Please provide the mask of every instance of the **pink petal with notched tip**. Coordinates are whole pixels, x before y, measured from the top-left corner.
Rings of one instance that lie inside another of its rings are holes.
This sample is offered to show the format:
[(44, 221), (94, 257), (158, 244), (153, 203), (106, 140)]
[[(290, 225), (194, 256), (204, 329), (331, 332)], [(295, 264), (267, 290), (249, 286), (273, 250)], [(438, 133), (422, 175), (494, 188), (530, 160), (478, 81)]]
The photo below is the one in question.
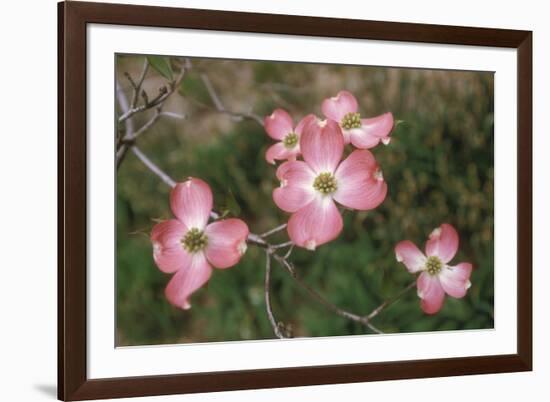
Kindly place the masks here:
[(228, 268), (238, 263), (239, 260), (246, 250), (246, 240), (249, 233), (248, 227), (242, 220), (233, 218), (214, 222), (208, 225), (205, 230), (208, 241), (205, 252), (208, 260), (215, 268)]
[(422, 272), (417, 279), (417, 291), (418, 295), (421, 299), (421, 307), (424, 312), (428, 314), (435, 314), (441, 309), (444, 301), (445, 292), (443, 289), (437, 276), (432, 276), (426, 272)]
[(367, 210), (375, 208), (382, 203), (386, 196), (387, 192), (387, 186), (378, 170), (378, 166), (371, 152), (364, 150), (355, 150), (339, 165), (335, 173), (337, 185), (337, 190), (334, 194), (334, 199), (341, 204), (349, 208), (360, 210)]
[(201, 180), (196, 178), (191, 178), (185, 182), (177, 184), (172, 191), (170, 199), (171, 208), (175, 216), (186, 225), (188, 229), (195, 228), (202, 230), (206, 224), (213, 206), (213, 199), (211, 190), (208, 184)]
[(394, 121), (392, 113), (388, 112), (376, 117), (364, 119), (360, 119), (362, 124), (361, 128), (350, 130), (351, 143), (358, 148), (365, 149), (373, 148), (375, 146), (383, 139), (389, 140), (389, 136), (394, 127)]
[(402, 262), (406, 267), (409, 272), (414, 273), (421, 271), (424, 267), (426, 262), (426, 258), (424, 254), (420, 251), (416, 245), (410, 241), (406, 240), (398, 243), (395, 248), (395, 252), (396, 258), (398, 262)]
[(461, 263), (455, 266), (445, 266), (440, 273), (439, 276), (440, 283), (447, 294), (455, 298), (461, 298), (465, 296), (470, 285), (470, 281), (469, 281), (472, 269), (472, 265), (469, 263)]
[(270, 137), (276, 140), (282, 140), (285, 136), (293, 131), (293, 121), (291, 117), (285, 110), (281, 109), (276, 109), (271, 115), (264, 118), (264, 127), (266, 131)]
[(341, 233), (343, 226), (342, 218), (336, 206), (331, 197), (318, 195), (307, 205), (292, 215), (288, 223), (287, 229), (290, 239), (298, 246), (312, 250), (321, 245), (335, 239)]
[(313, 119), (306, 124), (303, 130), (300, 141), (300, 147), (304, 160), (313, 170), (317, 174), (325, 172), (333, 173), (341, 160), (344, 148), (344, 142), (342, 133), (340, 127), (336, 122), (329, 120), (321, 121), (317, 119)]
[(186, 268), (191, 264), (191, 256), (186, 252), (182, 246), (181, 241), (187, 231), (185, 225), (177, 220), (173, 219), (158, 223), (153, 228), (151, 234), (151, 239), (153, 246), (153, 256), (156, 264), (160, 270), (166, 273), (172, 273), (178, 270)]
[(306, 163), (302, 161), (293, 161), (283, 163), (277, 170), (277, 176), (281, 183), (280, 187), (274, 189), (273, 194), (273, 200), (278, 207), (287, 212), (295, 212), (310, 203), (315, 198), (315, 192), (313, 186), (315, 175)]
[(322, 103), (322, 111), (324, 115), (328, 118), (340, 123), (344, 116), (349, 113), (353, 113), (357, 112), (358, 106), (356, 98), (348, 91), (340, 91), (337, 96), (325, 99)]
[(207, 282), (211, 276), (212, 270), (203, 252), (199, 252), (192, 255), (191, 265), (188, 268), (179, 270), (172, 278), (165, 289), (165, 295), (170, 303), (177, 307), (184, 309), (188, 309), (192, 306), (189, 301), (190, 296)]
[(444, 263), (449, 262), (455, 255), (458, 249), (459, 241), (459, 237), (457, 232), (454, 227), (448, 224), (442, 224), (440, 227), (435, 229), (430, 235), (425, 248), (427, 256), (436, 256)]
[(271, 164), (275, 164), (275, 160), (295, 160), (300, 153), (299, 143), (294, 148), (290, 149), (286, 148), (282, 142), (278, 142), (269, 147), (265, 155), (266, 161)]

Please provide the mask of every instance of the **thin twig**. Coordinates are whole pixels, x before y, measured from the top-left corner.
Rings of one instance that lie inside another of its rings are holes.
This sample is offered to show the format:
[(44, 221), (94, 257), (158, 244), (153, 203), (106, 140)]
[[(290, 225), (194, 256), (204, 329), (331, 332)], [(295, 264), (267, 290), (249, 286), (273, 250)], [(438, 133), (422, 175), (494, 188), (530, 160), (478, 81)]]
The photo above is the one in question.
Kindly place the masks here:
[(416, 281), (411, 282), (409, 285), (396, 295), (393, 297), (385, 301), (379, 306), (372, 311), (371, 313), (363, 317), (370, 321), (371, 320), (379, 314), (380, 312), (394, 303), (403, 296), (410, 290), (414, 288), (416, 285)]
[(260, 237), (265, 238), (270, 236), (271, 235), (283, 230), (287, 227), (287, 226), (286, 222), (285, 224), (282, 224), (266, 232), (261, 234)]
[(314, 299), (331, 311), (343, 317), (362, 324), (366, 326), (374, 332), (380, 334), (384, 333), (370, 323), (368, 319), (342, 309), (327, 300), (316, 291), (303, 281), (294, 268), (287, 260), (277, 254), (273, 254), (273, 256), (291, 275), (294, 280), (298, 284)]
[(271, 303), (270, 289), (271, 267), (271, 257), (270, 253), (267, 249), (265, 253), (266, 255), (265, 276), (264, 289), (265, 301), (267, 314), (274, 333), (278, 338), (283, 339), (286, 337), (281, 333), (279, 325), (274, 315)]
[[(143, 83), (149, 66), (147, 57), (145, 59), (143, 69), (140, 77), (138, 81), (135, 85), (135, 86), (132, 99), (131, 106), (132, 109), (136, 108), (138, 102), (141, 89)], [(131, 80), (130, 76), (128, 75), (129, 79)]]
[(278, 249), (288, 247), (293, 245), (294, 243), (292, 241), (288, 241), (286, 242), (270, 246), (272, 247), (270, 248), (274, 250)]
[[(226, 114), (234, 118), (239, 119), (248, 119), (254, 121), (263, 127), (263, 120), (260, 116), (250, 112), (237, 112), (227, 109), (224, 105), (214, 88), (209, 78), (205, 73), (201, 73), (200, 76), (214, 105), (215, 110), (221, 113)], [(207, 107), (209, 106), (197, 101), (195, 102), (203, 106)]]
[(153, 108), (162, 104), (179, 86), (185, 74), (185, 69), (182, 64), (180, 73), (175, 81), (171, 82), (168, 89), (161, 90), (157, 96), (153, 100), (149, 101), (145, 101), (143, 105), (130, 108), (117, 119), (119, 123), (123, 122), (131, 117), (137, 113)]
[[(185, 73), (185, 67), (182, 65), (180, 73), (177, 79), (171, 83), (170, 90), (161, 91), (157, 97), (149, 103), (145, 91), (141, 91), (144, 96), (144, 104), (137, 107), (137, 101), (142, 84), (148, 69), (148, 63), (146, 58), (143, 71), (137, 84), (128, 75), (128, 77), (134, 88), (134, 93), (132, 103), (132, 107), (128, 107), (128, 102), (123, 93), (117, 91), (117, 93), (121, 109), (126, 110), (119, 118), (119, 122), (124, 122), (126, 126), (126, 132), (119, 144), (117, 144), (116, 165), (118, 170), (129, 148), (134, 142), (137, 137), (154, 125), (160, 116), (164, 114), (168, 114), (168, 112), (162, 113), (162, 107), (167, 98), (174, 92), (179, 85)], [(132, 119), (129, 118), (139, 112), (153, 108), (156, 107), (155, 113), (152, 118), (137, 131), (134, 130)]]
[[(153, 126), (161, 116), (160, 107), (158, 107), (155, 112), (155, 113), (151, 119), (136, 131), (134, 133), (128, 132), (121, 141), (121, 143), (118, 147), (116, 154), (116, 165), (118, 170), (129, 148), (134, 142), (136, 138), (145, 132)], [(129, 136), (128, 133), (132, 133)]]
[(169, 176), (165, 173), (155, 164), (136, 146), (132, 145), (130, 148), (135, 155), (154, 173), (165, 183), (172, 188), (176, 186), (176, 182)]

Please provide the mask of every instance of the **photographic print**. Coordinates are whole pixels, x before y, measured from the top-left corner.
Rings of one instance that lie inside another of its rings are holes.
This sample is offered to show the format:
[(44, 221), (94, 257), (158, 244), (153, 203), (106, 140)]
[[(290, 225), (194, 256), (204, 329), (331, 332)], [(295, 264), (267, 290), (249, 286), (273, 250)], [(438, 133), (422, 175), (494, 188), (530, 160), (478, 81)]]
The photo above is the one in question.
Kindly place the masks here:
[(494, 73), (486, 72), (238, 60), (159, 55), (117, 54), (115, 59), (116, 159), (116, 346), (129, 346), (419, 332), (490, 329), (494, 327)]

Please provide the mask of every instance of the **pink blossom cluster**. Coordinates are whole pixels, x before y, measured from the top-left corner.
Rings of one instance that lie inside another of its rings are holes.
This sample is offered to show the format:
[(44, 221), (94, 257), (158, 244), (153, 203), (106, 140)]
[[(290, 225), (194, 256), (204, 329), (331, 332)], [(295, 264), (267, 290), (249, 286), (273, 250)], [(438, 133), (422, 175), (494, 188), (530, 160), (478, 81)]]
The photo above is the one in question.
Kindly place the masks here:
[[(268, 162), (274, 164), (276, 160), (284, 161), (277, 167), (276, 176), (281, 184), (273, 190), (273, 200), (280, 209), (291, 214), (286, 228), (293, 245), (312, 250), (337, 238), (343, 229), (343, 219), (338, 207), (366, 212), (377, 207), (386, 199), (388, 188), (376, 159), (369, 149), (380, 144), (389, 144), (394, 124), (393, 115), (389, 112), (373, 118), (361, 118), (356, 98), (349, 91), (340, 91), (336, 96), (322, 101), (323, 120), (312, 114), (306, 116), (295, 126), (288, 112), (278, 108), (263, 120), (267, 135), (278, 141), (267, 150), (265, 157)], [(160, 270), (173, 275), (166, 288), (165, 295), (172, 304), (183, 309), (190, 308), (190, 296), (209, 281), (214, 268), (223, 269), (235, 266), (246, 251), (249, 228), (241, 219), (220, 219), (209, 223), (213, 206), (212, 192), (208, 184), (198, 178), (190, 178), (172, 188), (170, 205), (175, 218), (155, 224), (151, 234), (154, 261)], [(465, 262), (449, 266), (458, 249), (459, 238), (454, 226), (443, 224), (429, 235), (424, 254), (409, 240), (396, 244), (395, 253), (398, 262), (402, 262), (411, 273), (418, 275), (416, 283), (422, 310), (428, 314), (434, 314), (442, 308), (446, 294), (455, 298), (464, 297), (470, 285), (471, 264)], [(349, 143), (351, 150), (344, 150)]]
[[(278, 141), (266, 151), (266, 161), (274, 164), (276, 160), (287, 160), (278, 167), (276, 175), (281, 185), (273, 191), (274, 202), (281, 209), (292, 214), (287, 225), (288, 235), (295, 245), (313, 250), (320, 245), (334, 240), (343, 229), (343, 222), (337, 204), (349, 209), (364, 211), (375, 208), (383, 202), (387, 193), (387, 185), (373, 155), (369, 150), (380, 143), (389, 144), (394, 122), (393, 115), (389, 112), (373, 118), (361, 119), (356, 98), (349, 91), (341, 91), (335, 96), (322, 101), (322, 111), (327, 120), (322, 120), (311, 114), (304, 117), (294, 129), (292, 118), (285, 110), (277, 109), (263, 121), (269, 136)], [(422, 254), (411, 241), (400, 242), (395, 248), (397, 260), (404, 263), (411, 273), (418, 273), (417, 287), (422, 309), (428, 314), (434, 314), (442, 308), (445, 294), (455, 298), (463, 298), (471, 284), (469, 280), (472, 269), (471, 263), (463, 263), (453, 266), (447, 264), (456, 254), (458, 247), (458, 234), (450, 224), (444, 224), (433, 231), (426, 246), (426, 255)], [(344, 159), (344, 146), (350, 143), (355, 149)]]
[[(373, 155), (369, 150), (380, 143), (388, 144), (394, 124), (393, 116), (390, 112), (373, 118), (361, 119), (356, 98), (349, 91), (340, 91), (336, 96), (324, 100), (321, 107), (326, 119), (322, 120), (311, 114), (306, 116), (294, 127), (292, 119), (286, 111), (278, 109), (264, 119), (264, 127), (269, 136), (279, 141), (266, 151), (266, 160), (272, 164), (277, 160), (287, 160), (278, 167), (276, 175), (281, 185), (273, 191), (273, 200), (279, 208), (292, 214), (288, 222), (287, 230), (290, 238), (295, 245), (312, 250), (319, 246), (335, 239), (343, 230), (343, 222), (337, 204), (349, 209), (365, 211), (375, 208), (383, 202), (387, 193), (387, 186), (380, 169)], [(344, 159), (344, 149), (346, 144), (352, 144), (354, 150)]]

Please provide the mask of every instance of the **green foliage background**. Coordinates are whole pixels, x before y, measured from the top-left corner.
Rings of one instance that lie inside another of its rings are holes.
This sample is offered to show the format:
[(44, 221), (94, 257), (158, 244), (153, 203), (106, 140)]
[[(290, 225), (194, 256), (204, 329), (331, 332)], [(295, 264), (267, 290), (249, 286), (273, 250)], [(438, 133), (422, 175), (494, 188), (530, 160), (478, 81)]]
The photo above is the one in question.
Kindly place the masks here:
[[(373, 323), (388, 333), (487, 328), (493, 328), (493, 73), (203, 59), (192, 59), (193, 68), (187, 72), (178, 93), (173, 95), (163, 110), (186, 115), (185, 120), (164, 117), (138, 140), (139, 146), (151, 159), (178, 181), (192, 175), (207, 180), (214, 192), (216, 209), (244, 219), (254, 233), (261, 233), (286, 221), (289, 216), (275, 206), (270, 195), (276, 183), (275, 168), (264, 161), (265, 150), (273, 142), (256, 122), (234, 118), (216, 111), (199, 74), (207, 74), (227, 109), (266, 115), (278, 106), (287, 109), (296, 120), (311, 112), (321, 115), (321, 101), (345, 88), (355, 93), (363, 117), (371, 117), (390, 110), (401, 123), (396, 128), (389, 146), (380, 145), (373, 150), (390, 188), (386, 201), (373, 212), (346, 212), (344, 231), (337, 240), (314, 251), (296, 250), (291, 256), (304, 280), (338, 306), (364, 315), (412, 282), (413, 277), (395, 259), (393, 247), (400, 240), (409, 239), (422, 248), (430, 231), (445, 221), (454, 225), (460, 233), (460, 250), (453, 262), (473, 262), (472, 286), (464, 300), (447, 299), (442, 311), (432, 317), (422, 313), (414, 289), (377, 317)], [(192, 297), (193, 308), (188, 311), (177, 310), (166, 301), (162, 291), (170, 278), (155, 267), (148, 235), (156, 220), (170, 218), (169, 188), (129, 153), (117, 173), (116, 223), (117, 235), (117, 345), (135, 345), (273, 338), (263, 302), (264, 254), (252, 246), (238, 265), (228, 270), (216, 270), (209, 284)], [(273, 298), (275, 315), (291, 329), (294, 336), (323, 336), (365, 334), (364, 327), (337, 316), (311, 300), (277, 264), (273, 269)], [(150, 69), (143, 86), (152, 97), (178, 67), (174, 58), (153, 61), (160, 69)], [(124, 72), (138, 78), (145, 57), (117, 56), (116, 78), (129, 98), (132, 91)], [(136, 128), (150, 119), (152, 111), (134, 117)], [(285, 232), (276, 239), (286, 241)]]

